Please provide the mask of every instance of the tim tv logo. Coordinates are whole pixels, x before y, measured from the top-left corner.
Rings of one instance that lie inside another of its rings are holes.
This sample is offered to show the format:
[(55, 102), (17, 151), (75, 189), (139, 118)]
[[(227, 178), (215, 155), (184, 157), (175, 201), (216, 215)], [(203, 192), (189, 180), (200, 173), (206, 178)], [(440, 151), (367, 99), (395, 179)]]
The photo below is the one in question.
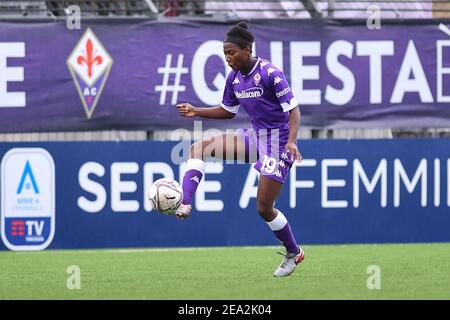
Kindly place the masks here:
[(13, 148), (4, 155), (1, 165), (1, 236), (5, 246), (11, 250), (43, 250), (52, 242), (55, 231), (55, 172), (53, 159), (47, 151), (41, 148)]

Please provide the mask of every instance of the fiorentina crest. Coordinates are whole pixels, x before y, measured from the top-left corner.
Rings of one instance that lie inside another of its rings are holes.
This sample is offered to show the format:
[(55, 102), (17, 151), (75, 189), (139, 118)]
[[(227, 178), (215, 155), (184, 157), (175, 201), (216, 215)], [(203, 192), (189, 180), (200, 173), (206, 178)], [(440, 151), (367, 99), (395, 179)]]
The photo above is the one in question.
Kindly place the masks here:
[(91, 118), (109, 74), (113, 61), (111, 57), (90, 28), (88, 28), (76, 46), (67, 60), (67, 64), (72, 76), (81, 99), (88, 119)]

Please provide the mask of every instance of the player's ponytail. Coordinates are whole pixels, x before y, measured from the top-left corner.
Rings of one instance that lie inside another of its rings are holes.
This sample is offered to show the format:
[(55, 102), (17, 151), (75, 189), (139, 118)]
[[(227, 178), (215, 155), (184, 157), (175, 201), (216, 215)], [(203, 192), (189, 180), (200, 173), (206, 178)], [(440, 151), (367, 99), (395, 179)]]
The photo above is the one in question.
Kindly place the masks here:
[(240, 22), (236, 25), (244, 29), (248, 29), (248, 24), (245, 22)]

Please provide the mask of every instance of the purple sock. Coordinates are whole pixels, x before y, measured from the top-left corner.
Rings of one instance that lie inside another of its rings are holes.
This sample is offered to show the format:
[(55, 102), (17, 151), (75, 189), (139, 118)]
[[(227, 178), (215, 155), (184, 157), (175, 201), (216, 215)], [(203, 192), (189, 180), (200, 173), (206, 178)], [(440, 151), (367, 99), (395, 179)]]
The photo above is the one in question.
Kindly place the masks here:
[(287, 253), (298, 253), (299, 251), (298, 244), (297, 244), (291, 229), (289, 223), (285, 223), (287, 224), (280, 230), (276, 231), (273, 232), (276, 236), (283, 244), (286, 248)]
[(192, 204), (192, 200), (194, 195), (201, 180), (205, 171), (206, 164), (203, 160), (199, 159), (192, 158), (187, 161), (185, 173), (183, 179), (182, 185), (183, 193), (183, 199), (182, 204), (188, 205)]
[(190, 204), (192, 203), (192, 199), (201, 180), (203, 176), (202, 172), (199, 171), (195, 169), (191, 169), (187, 171), (186, 172), (184, 176), (182, 186), (183, 190), (183, 199), (182, 203), (185, 204)]
[(285, 247), (288, 253), (298, 253), (299, 251), (298, 245), (295, 239), (289, 224), (285, 216), (281, 211), (277, 210), (278, 212), (276, 218), (272, 221), (267, 223), (276, 236), (282, 243)]

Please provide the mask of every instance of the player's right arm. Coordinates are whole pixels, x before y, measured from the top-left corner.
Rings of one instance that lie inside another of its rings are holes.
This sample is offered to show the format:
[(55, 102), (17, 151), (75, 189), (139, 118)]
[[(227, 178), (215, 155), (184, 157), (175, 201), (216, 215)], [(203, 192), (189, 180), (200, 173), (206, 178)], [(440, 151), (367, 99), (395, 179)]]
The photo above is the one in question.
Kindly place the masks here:
[(228, 76), (226, 81), (224, 90), (222, 103), (218, 106), (213, 107), (209, 108), (199, 108), (195, 107), (188, 103), (182, 103), (177, 105), (177, 108), (181, 116), (190, 117), (194, 117), (196, 116), (204, 118), (221, 119), (230, 119), (234, 117), (237, 113), (240, 106), (239, 102), (234, 93), (233, 85), (233, 81), (236, 75), (234, 72), (230, 72)]
[(221, 119), (229, 119), (233, 118), (236, 114), (228, 111), (224, 108), (222, 106), (218, 106), (209, 108), (199, 108), (195, 107), (188, 103), (181, 103), (177, 105), (178, 112), (181, 116), (188, 117), (194, 117), (196, 116), (204, 118)]
[(234, 117), (237, 113), (240, 106), (239, 102), (235, 95), (233, 87), (233, 82), (236, 76), (236, 72), (230, 72), (226, 80), (223, 96), (222, 103), (218, 106), (213, 107), (209, 108), (197, 108), (188, 103), (182, 103), (177, 105), (178, 110), (181, 115), (187, 117), (192, 117), (196, 116), (204, 118), (221, 119), (230, 119)]

